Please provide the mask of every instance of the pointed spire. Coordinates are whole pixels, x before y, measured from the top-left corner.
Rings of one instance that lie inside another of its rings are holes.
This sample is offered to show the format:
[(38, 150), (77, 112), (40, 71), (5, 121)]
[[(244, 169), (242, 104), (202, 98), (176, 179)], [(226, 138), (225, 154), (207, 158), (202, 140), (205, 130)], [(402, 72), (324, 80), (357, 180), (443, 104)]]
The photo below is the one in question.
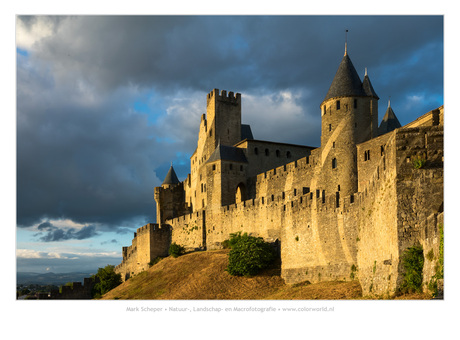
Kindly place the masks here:
[(180, 183), (178, 178), (175, 172), (171, 161), (171, 166), (162, 184), (163, 185), (173, 185), (178, 184)]
[(363, 79), (363, 87), (364, 91), (368, 97), (369, 96), (374, 97), (374, 98), (379, 99), (378, 95), (376, 94), (375, 90), (374, 90), (369, 78), (368, 73), (367, 66), (365, 69), (365, 75)]
[(341, 62), (324, 101), (335, 97), (348, 96), (367, 96), (363, 88), (362, 83), (357, 72), (352, 63), (349, 56), (345, 55)]
[(390, 98), (388, 102), (388, 107), (378, 129), (379, 135), (382, 135), (389, 132), (401, 127), (401, 125), (392, 108), (391, 107)]

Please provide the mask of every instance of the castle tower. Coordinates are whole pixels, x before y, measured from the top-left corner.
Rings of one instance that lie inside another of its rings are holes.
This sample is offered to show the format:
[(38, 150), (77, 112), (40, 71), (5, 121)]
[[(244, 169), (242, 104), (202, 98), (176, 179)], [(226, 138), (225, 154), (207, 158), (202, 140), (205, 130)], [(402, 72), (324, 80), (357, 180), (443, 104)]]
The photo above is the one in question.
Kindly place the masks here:
[(215, 89), (207, 95), (207, 117), (208, 133), (210, 137), (214, 137), (210, 146), (209, 155), (214, 151), (218, 144), (232, 146), (240, 141), (241, 141), (241, 95), (238, 93), (228, 92), (223, 90), (219, 93), (219, 89)]
[(207, 188), (208, 186), (207, 196), (208, 208), (212, 210), (219, 211), (222, 206), (241, 202), (246, 199), (246, 170), (248, 161), (242, 149), (225, 145), (219, 143), (216, 149), (211, 156), (206, 164), (207, 168)]
[(200, 128), (197, 147), (191, 158), (191, 170), (190, 185), (186, 189), (187, 202), (194, 210), (203, 209), (207, 206), (207, 173), (205, 164), (214, 152), (219, 144), (227, 146), (232, 146), (241, 141), (242, 135), (242, 129), (247, 135), (250, 131), (250, 127), (241, 125), (241, 95), (238, 93), (229, 92), (222, 90), (215, 89), (207, 94), (207, 112), (201, 116)]
[(373, 88), (366, 71), (363, 83), (362, 82), (346, 50), (341, 62), (327, 94), (321, 105), (322, 124), (321, 145), (321, 171), (320, 190), (325, 190), (326, 196), (334, 194), (338, 197), (352, 194), (357, 192), (357, 156), (356, 145), (377, 136), (378, 120), (378, 97)]
[(154, 195), (156, 203), (157, 223), (161, 225), (167, 220), (184, 214), (186, 209), (183, 183), (179, 181), (172, 164), (163, 182), (161, 187), (156, 187), (154, 190)]
[(378, 129), (379, 136), (389, 132), (401, 127), (401, 125), (392, 108), (391, 109), (390, 99), (388, 102), (388, 107)]

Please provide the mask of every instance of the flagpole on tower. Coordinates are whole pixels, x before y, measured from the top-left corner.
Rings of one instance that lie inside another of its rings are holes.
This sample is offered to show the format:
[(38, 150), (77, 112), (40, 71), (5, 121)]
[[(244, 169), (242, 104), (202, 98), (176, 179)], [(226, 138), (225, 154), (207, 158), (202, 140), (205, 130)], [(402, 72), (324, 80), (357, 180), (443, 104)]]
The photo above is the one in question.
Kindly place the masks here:
[(348, 30), (345, 30), (345, 55), (347, 55), (347, 36)]

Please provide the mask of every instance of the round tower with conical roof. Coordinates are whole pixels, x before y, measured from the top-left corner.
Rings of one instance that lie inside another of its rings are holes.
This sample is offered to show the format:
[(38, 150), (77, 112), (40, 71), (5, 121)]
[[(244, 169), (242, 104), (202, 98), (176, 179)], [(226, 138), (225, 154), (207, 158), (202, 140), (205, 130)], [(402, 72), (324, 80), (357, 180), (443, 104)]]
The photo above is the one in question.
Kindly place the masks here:
[(378, 126), (378, 97), (372, 86), (367, 71), (362, 82), (346, 50), (345, 53), (327, 94), (320, 107), (322, 119), (321, 146), (321, 190), (325, 190), (327, 196), (335, 193), (337, 198), (357, 192), (357, 154), (356, 145), (377, 136)]

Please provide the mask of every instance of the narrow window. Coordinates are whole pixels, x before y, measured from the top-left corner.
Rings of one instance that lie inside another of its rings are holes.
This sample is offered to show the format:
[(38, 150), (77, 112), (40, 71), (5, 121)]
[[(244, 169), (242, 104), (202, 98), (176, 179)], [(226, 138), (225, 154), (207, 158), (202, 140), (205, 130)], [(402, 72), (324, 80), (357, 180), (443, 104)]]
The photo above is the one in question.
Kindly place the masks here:
[(269, 156), (269, 150), (267, 149), (265, 149), (265, 155), (268, 156)]
[(280, 157), (280, 151), (278, 150), (276, 150), (276, 157)]
[(357, 106), (357, 99), (354, 99), (354, 107), (356, 110)]
[(335, 157), (332, 161), (332, 167), (333, 169), (337, 168), (337, 160)]
[(274, 201), (274, 195), (271, 195), (271, 200)]
[(336, 103), (336, 109), (339, 110), (340, 110), (340, 100), (337, 100)]
[(254, 154), (257, 155), (258, 155), (258, 149), (256, 146), (254, 149)]
[(319, 198), (320, 194), (320, 192), (317, 188), (316, 193), (316, 198)]
[(329, 131), (333, 130), (332, 129), (332, 125), (330, 123), (329, 125)]
[(233, 168), (233, 164), (229, 164), (229, 169), (232, 170)]
[(338, 192), (336, 192), (336, 208), (339, 208), (340, 204), (340, 193)]
[(210, 137), (212, 137), (212, 129), (210, 129), (209, 132)]
[(240, 165), (240, 171), (243, 171), (243, 167), (244, 166)]
[(284, 201), (285, 197), (285, 192), (282, 192), (282, 198)]
[(298, 190), (294, 189), (294, 196), (296, 196), (297, 191)]
[(340, 185), (338, 185), (338, 191), (340, 191)]
[(287, 151), (286, 157), (289, 158), (291, 158), (291, 152), (289, 151)]
[(323, 108), (323, 115), (327, 114), (326, 113), (326, 105), (324, 105)]
[(212, 169), (214, 172), (216, 170), (216, 166), (217, 165), (213, 164)]
[(334, 140), (332, 147), (333, 148), (335, 148), (335, 142)]
[(322, 203), (325, 203), (325, 190), (323, 190), (322, 193)]
[(381, 153), (381, 156), (385, 155), (384, 154), (384, 146), (382, 145), (380, 149)]
[(354, 195), (352, 195), (354, 194), (350, 195), (350, 203), (354, 203)]

